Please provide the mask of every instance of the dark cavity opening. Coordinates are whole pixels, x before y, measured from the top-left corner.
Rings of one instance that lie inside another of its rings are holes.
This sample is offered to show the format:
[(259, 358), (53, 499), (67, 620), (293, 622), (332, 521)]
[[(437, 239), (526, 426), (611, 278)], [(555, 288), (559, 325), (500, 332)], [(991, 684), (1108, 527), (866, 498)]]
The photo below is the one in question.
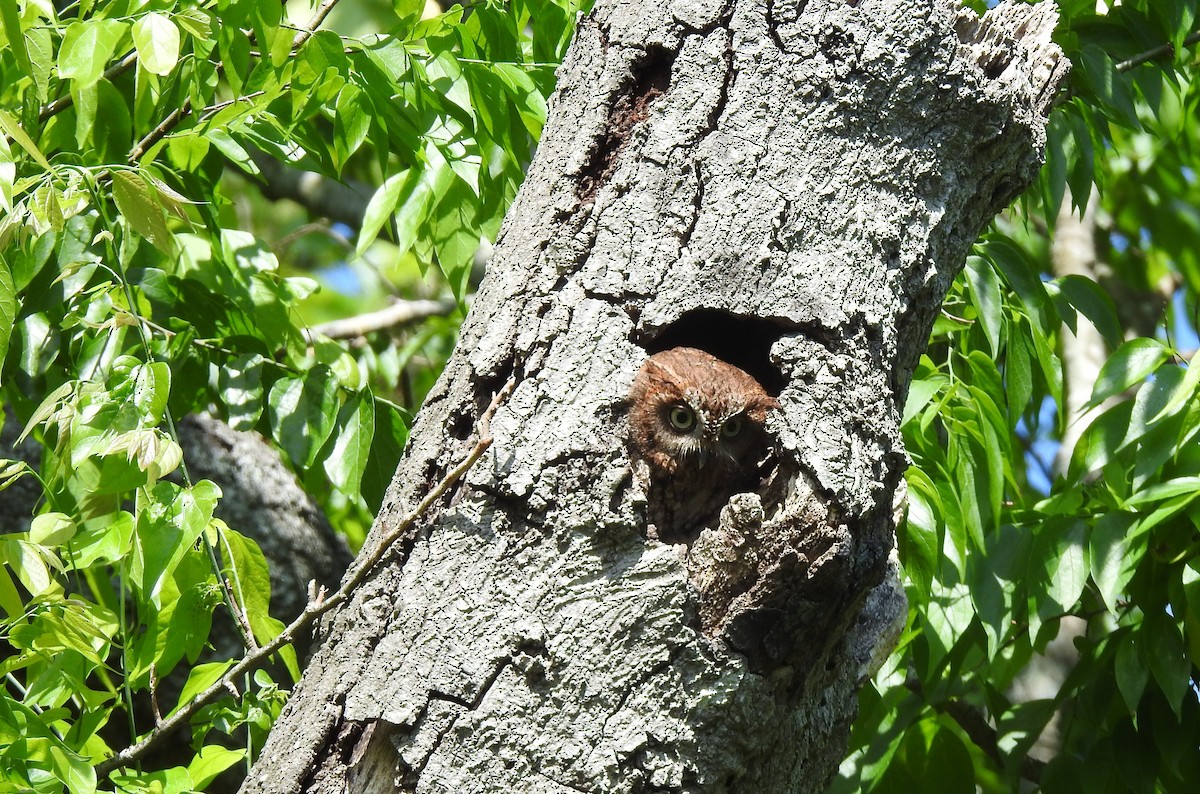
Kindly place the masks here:
[(659, 330), (646, 333), (639, 343), (651, 354), (677, 347), (690, 347), (703, 350), (749, 373), (773, 396), (778, 396), (786, 383), (782, 373), (770, 362), (770, 347), (788, 331), (775, 321), (756, 317), (745, 317), (714, 309), (698, 309), (686, 313), (677, 321)]

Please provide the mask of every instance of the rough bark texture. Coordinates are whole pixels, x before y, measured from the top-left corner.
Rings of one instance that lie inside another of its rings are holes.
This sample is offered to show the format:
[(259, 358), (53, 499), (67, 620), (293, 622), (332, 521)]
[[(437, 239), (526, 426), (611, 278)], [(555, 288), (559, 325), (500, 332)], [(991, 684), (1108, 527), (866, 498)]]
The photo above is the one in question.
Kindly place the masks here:
[[(508, 219), (456, 354), (422, 412), (373, 536), (376, 540), (469, 450), (488, 399), (511, 377), (517, 384), (491, 423), (495, 443), (454, 494), (423, 520), (324, 630), (324, 641), (243, 790), (482, 792), (820, 791), (841, 759), (859, 685), (905, 610), (890, 562), (895, 496), (905, 463), (897, 424), (912, 369), (949, 283), (983, 224), (1034, 177), (1041, 158), (1044, 114), (1066, 67), (1052, 43), (1053, 6), (1002, 5), (982, 23), (950, 0), (601, 2), (578, 26), (536, 160)], [(770, 421), (780, 463), (762, 494), (738, 497), (721, 522), (690, 546), (660, 544), (645, 537), (645, 500), (630, 475), (624, 417), (630, 384), (647, 353), (677, 345), (703, 348), (754, 374), (782, 404)]]

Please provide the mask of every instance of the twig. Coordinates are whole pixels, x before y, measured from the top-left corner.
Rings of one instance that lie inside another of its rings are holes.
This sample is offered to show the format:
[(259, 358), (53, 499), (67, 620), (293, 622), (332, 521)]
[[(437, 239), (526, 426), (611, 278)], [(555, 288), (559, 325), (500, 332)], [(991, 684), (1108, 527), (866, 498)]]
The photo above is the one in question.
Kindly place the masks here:
[(226, 692), (238, 693), (234, 681), (259, 666), (320, 617), (346, 601), (383, 558), (395, 542), (406, 534), (419, 519), (452, 487), (471, 469), (493, 442), (490, 430), (491, 417), (516, 385), (511, 378), (495, 396), (479, 420), (479, 439), (468, 455), (453, 469), (390, 531), (346, 578), (338, 590), (322, 601), (322, 592), (310, 593), (310, 600), (300, 615), (270, 642), (244, 657), (229, 669), (222, 677), (162, 721), (146, 737), (95, 766), (96, 775), (101, 778), (113, 771), (130, 765), (145, 755), (160, 739), (185, 723), (201, 708)]
[[(50, 102), (39, 110), (38, 119), (39, 123), (43, 123), (55, 115), (73, 106), (73, 98), (71, 94), (67, 93)], [(137, 61), (137, 50), (129, 53), (115, 64), (103, 72), (102, 79), (110, 81), (132, 67)]]
[(241, 605), (235, 597), (229, 578), (219, 571), (217, 573), (226, 595), (226, 602), (229, 606), (235, 621), (243, 638), (244, 644), (249, 652), (254, 652), (259, 649), (247, 616)]
[(411, 300), (407, 301), (397, 301), (382, 309), (321, 324), (305, 330), (305, 340), (311, 343), (316, 336), (320, 335), (333, 339), (351, 339), (364, 336), (369, 333), (404, 325), (418, 320), (433, 316), (447, 315), (454, 311), (457, 305), (453, 300)]
[(191, 111), (192, 106), (190, 96), (184, 102), (182, 106), (174, 110), (148, 134), (140, 140), (136, 146), (130, 151), (127, 160), (132, 163), (136, 163), (147, 150), (160, 140), (184, 119)]
[[(1175, 51), (1174, 45), (1169, 42), (1139, 54), (1131, 58), (1116, 64), (1115, 69), (1121, 72), (1127, 71), (1146, 62), (1165, 56), (1174, 57)], [(1200, 41), (1200, 32), (1195, 32), (1186, 37), (1183, 41), (1183, 46), (1187, 47)]]
[[(946, 714), (959, 726), (972, 742), (1000, 767), (1004, 767), (1006, 759), (1000, 748), (997, 731), (989, 723), (982, 713), (966, 703), (955, 699), (948, 699), (944, 702), (934, 703), (928, 701), (919, 680), (911, 675), (905, 683), (906, 688), (926, 701), (936, 712)], [(1047, 762), (1025, 754), (1020, 760), (1020, 774), (1022, 778), (1036, 783), (1040, 781)]]
[(339, 0), (323, 0), (310, 20), (303, 30), (299, 31), (293, 39), (292, 50), (295, 51), (309, 39), (323, 22), (326, 17)]

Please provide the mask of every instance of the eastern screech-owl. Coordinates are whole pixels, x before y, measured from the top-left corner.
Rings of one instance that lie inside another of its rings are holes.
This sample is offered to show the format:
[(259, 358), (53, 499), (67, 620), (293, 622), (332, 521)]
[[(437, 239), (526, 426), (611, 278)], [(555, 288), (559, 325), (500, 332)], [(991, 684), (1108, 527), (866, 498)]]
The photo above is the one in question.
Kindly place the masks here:
[(768, 449), (768, 438), (764, 428), (767, 412), (780, 406), (751, 375), (705, 352), (694, 348), (678, 347), (655, 354), (644, 363), (631, 388), (629, 421), (634, 470), (646, 491), (651, 534), (664, 542), (692, 541), (704, 527), (714, 524), (731, 495), (757, 488)]

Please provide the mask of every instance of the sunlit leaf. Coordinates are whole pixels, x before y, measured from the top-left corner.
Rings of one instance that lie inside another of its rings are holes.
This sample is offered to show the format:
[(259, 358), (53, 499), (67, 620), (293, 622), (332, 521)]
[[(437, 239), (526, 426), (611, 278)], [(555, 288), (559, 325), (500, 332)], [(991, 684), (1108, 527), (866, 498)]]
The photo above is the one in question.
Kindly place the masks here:
[(150, 13), (137, 19), (133, 26), (133, 40), (138, 53), (140, 65), (148, 71), (158, 75), (168, 75), (175, 67), (179, 57), (180, 45), (179, 28), (167, 17), (157, 13)]

